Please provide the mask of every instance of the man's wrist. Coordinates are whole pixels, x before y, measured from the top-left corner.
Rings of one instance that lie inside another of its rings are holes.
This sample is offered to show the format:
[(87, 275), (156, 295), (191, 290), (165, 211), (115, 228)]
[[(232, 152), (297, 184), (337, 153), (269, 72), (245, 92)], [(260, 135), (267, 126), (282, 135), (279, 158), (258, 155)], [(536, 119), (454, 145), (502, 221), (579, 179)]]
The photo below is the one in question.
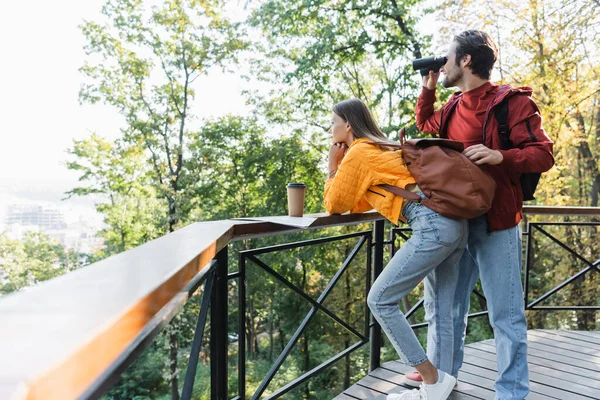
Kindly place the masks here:
[(328, 179), (331, 179), (336, 176), (337, 170), (334, 170), (330, 169), (328, 175)]
[(498, 160), (497, 164), (499, 164), (503, 162), (504, 161), (504, 157), (501, 151), (497, 150), (495, 150), (497, 154), (497, 158)]

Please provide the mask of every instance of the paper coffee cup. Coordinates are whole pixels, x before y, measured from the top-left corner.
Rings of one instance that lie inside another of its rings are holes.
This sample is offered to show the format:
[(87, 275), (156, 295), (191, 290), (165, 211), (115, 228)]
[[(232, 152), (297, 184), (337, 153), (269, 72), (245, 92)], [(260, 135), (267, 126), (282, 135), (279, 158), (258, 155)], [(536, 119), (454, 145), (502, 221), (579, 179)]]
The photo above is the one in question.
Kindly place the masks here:
[(306, 191), (306, 187), (304, 183), (298, 183), (290, 183), (287, 185), (288, 199), (288, 206), (289, 216), (296, 217), (303, 217), (305, 195)]

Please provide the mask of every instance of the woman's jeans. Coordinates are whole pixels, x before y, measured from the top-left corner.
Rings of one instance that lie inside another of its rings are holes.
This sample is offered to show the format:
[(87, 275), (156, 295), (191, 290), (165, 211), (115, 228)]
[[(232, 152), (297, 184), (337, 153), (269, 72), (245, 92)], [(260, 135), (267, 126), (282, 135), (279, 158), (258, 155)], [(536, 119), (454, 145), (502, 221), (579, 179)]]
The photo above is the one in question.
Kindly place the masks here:
[[(408, 202), (402, 212), (413, 232), (411, 237), (397, 252), (371, 287), (367, 301), (372, 314), (381, 326), (403, 362), (413, 366), (424, 363), (428, 358), (399, 307), (400, 300), (407, 295), (430, 273), (434, 278), (428, 288), (435, 298), (453, 298), (458, 276), (456, 267), (466, 246), (468, 235), (468, 224), (466, 220), (457, 220), (446, 218), (418, 203)], [(433, 301), (426, 304), (426, 315), (437, 320), (434, 329), (429, 331), (427, 340), (434, 340), (439, 344), (433, 354), (429, 354), (430, 361), (440, 369), (447, 371), (451, 370), (453, 362), (452, 350), (455, 341), (453, 335), (453, 314), (452, 302), (443, 302)], [(440, 293), (444, 289), (453, 291), (451, 293)], [(435, 276), (443, 276), (443, 282)]]

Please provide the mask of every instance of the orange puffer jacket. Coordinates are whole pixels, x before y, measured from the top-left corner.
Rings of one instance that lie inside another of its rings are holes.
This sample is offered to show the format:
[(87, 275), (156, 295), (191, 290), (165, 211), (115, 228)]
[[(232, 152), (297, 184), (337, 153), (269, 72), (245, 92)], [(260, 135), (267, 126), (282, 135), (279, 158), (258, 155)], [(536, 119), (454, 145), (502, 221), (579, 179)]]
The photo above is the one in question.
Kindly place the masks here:
[(401, 214), (403, 198), (376, 186), (380, 184), (388, 184), (403, 188), (407, 185), (417, 183), (409, 171), (399, 151), (385, 150), (376, 145), (369, 144), (370, 139), (357, 139), (352, 143), (339, 167), (336, 175), (326, 181), (324, 199), (326, 210), (331, 214), (341, 214), (346, 212), (359, 213), (374, 209), (394, 224), (398, 226), (398, 219), (405, 221)]

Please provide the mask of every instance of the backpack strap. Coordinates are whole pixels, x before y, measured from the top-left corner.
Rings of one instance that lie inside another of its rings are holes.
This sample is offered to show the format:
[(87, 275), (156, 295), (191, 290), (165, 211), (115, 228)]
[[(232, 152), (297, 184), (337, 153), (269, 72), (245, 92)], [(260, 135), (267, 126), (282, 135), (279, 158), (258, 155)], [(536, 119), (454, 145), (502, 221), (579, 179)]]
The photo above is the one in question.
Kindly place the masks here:
[(420, 203), (422, 199), (418, 194), (399, 187), (387, 184), (379, 184), (377, 186), (394, 194), (404, 198), (404, 199), (415, 202)]
[(498, 104), (494, 109), (495, 117), (498, 123), (498, 132), (501, 142), (501, 149), (506, 150), (513, 148), (512, 142), (510, 139), (510, 134), (508, 124), (508, 99), (505, 99)]

